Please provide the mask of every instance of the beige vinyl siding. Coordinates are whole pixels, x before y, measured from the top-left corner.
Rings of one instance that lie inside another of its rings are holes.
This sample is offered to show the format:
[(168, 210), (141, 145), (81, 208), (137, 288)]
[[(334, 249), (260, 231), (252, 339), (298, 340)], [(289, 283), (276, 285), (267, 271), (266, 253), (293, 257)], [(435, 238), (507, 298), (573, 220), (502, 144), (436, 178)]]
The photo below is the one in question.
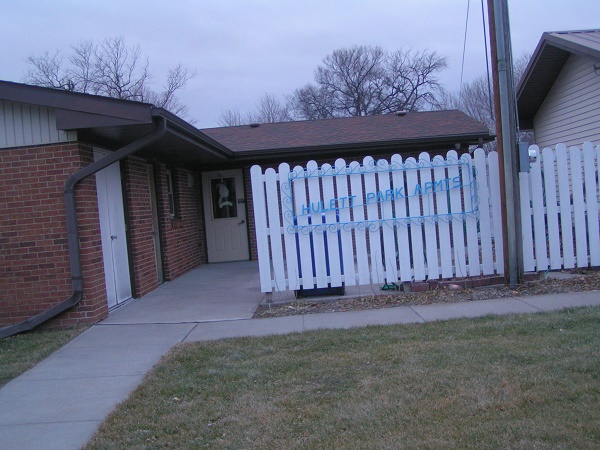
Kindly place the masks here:
[(590, 141), (597, 145), (600, 144), (600, 76), (594, 72), (594, 65), (599, 63), (587, 57), (572, 55), (557, 78), (555, 83), (534, 119), (535, 140), (540, 147), (553, 146), (561, 142), (568, 146), (575, 145), (581, 146), (585, 141)]
[(76, 132), (70, 132), (68, 133), (61, 130), (57, 130), (54, 110), (48, 108), (31, 105), (9, 102), (4, 102), (0, 101), (0, 148), (6, 148), (64, 142), (76, 140)]

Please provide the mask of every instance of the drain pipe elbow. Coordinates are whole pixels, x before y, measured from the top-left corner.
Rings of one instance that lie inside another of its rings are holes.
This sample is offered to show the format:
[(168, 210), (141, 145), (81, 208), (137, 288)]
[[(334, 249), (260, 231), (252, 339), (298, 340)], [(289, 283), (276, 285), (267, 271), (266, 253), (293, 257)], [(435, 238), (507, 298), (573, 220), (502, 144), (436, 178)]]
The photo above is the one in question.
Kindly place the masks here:
[(161, 116), (152, 116), (156, 118), (154, 130), (137, 140), (128, 144), (102, 159), (87, 166), (69, 176), (65, 183), (64, 194), (68, 241), (69, 256), (72, 287), (72, 293), (69, 298), (43, 312), (15, 325), (0, 328), (0, 339), (31, 330), (41, 324), (78, 304), (83, 298), (83, 278), (81, 262), (80, 241), (77, 219), (75, 189), (78, 183), (108, 166), (133, 154), (163, 137), (166, 131), (166, 119)]

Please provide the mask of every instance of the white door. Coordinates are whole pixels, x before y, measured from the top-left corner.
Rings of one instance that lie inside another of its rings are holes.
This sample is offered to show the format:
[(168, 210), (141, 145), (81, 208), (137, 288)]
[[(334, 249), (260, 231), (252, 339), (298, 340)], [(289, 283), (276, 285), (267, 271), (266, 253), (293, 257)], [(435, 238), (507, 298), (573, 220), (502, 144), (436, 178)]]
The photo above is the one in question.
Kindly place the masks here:
[(249, 259), (248, 239), (246, 219), (246, 212), (242, 170), (224, 170), (223, 171), (207, 172), (203, 174), (203, 194), (207, 242), (208, 262), (219, 262), (243, 260)]
[[(119, 162), (117, 162), (102, 170), (96, 174), (96, 181), (100, 224), (108, 308), (112, 307), (132, 297), (124, 212), (120, 170)], [(105, 152), (94, 150), (94, 157), (96, 161), (106, 156)]]

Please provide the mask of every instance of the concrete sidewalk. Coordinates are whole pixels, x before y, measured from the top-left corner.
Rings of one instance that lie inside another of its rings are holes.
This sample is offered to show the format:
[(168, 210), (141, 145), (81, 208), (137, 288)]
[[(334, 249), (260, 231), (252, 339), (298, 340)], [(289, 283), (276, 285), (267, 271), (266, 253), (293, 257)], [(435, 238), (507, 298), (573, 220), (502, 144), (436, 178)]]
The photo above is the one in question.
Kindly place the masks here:
[(361, 326), (415, 323), (461, 318), (536, 312), (591, 305), (600, 307), (600, 291), (585, 292), (418, 306), (282, 317), (269, 319), (248, 319), (175, 323), (152, 323), (151, 315), (146, 315), (143, 323), (120, 323), (117, 313), (101, 324), (95, 325), (33, 368), (0, 389), (0, 448), (24, 450), (33, 449), (77, 449), (85, 445), (108, 414), (142, 382), (144, 376), (171, 347), (178, 343), (248, 336), (260, 336), (323, 329), (342, 329)]

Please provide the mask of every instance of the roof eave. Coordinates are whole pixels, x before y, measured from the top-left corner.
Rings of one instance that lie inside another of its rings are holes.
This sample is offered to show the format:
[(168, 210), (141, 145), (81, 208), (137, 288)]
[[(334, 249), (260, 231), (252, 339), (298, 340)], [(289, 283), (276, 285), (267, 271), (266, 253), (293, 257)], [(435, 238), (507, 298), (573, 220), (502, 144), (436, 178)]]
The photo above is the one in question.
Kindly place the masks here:
[[(600, 52), (594, 49), (561, 37), (561, 33), (566, 36), (571, 32), (544, 32), (531, 58), (517, 87), (516, 93), (520, 129), (533, 129), (533, 120), (554, 82), (544, 83), (542, 88), (536, 72), (538, 65), (543, 61), (546, 66), (546, 77), (550, 67), (551, 76), (558, 75), (571, 54), (589, 57), (600, 61)], [(546, 55), (550, 50), (550, 46), (559, 57), (550, 57)]]
[(157, 116), (164, 117), (167, 121), (167, 130), (183, 138), (204, 148), (213, 154), (224, 159), (231, 158), (234, 156), (234, 152), (222, 144), (207, 135), (174, 114), (162, 108), (152, 108), (152, 117)]
[(386, 152), (409, 151), (412, 149), (421, 150), (427, 147), (441, 147), (446, 146), (450, 148), (449, 142), (453, 142), (462, 146), (477, 145), (481, 142), (490, 142), (496, 137), (489, 133), (478, 133), (464, 134), (452, 136), (437, 136), (433, 137), (371, 142), (363, 142), (340, 144), (320, 145), (297, 147), (281, 148), (241, 151), (234, 152), (234, 160), (239, 161), (250, 159), (267, 159), (283, 155), (293, 155), (304, 156), (308, 154), (316, 154), (326, 152), (330, 154), (348, 153), (360, 153), (372, 149), (376, 149), (380, 152)]
[(200, 151), (209, 153), (212, 158), (226, 160), (233, 157), (233, 152), (223, 145), (200, 131), (184, 120), (162, 108), (158, 108), (148, 103), (111, 98), (5, 81), (0, 81), (0, 100), (53, 109), (55, 112), (57, 129), (65, 131), (79, 131), (95, 137), (106, 144), (117, 146), (127, 144), (122, 138), (107, 138), (112, 133), (118, 135), (117, 130), (129, 129), (133, 130), (127, 139), (133, 138), (148, 131), (146, 126), (152, 126), (155, 117), (165, 118), (167, 125), (167, 133), (185, 141)]
[[(546, 41), (555, 47), (569, 52), (575, 54), (582, 56), (586, 56), (596, 60), (600, 60), (600, 52), (597, 50), (588, 46), (584, 45), (562, 38), (560, 33), (555, 32), (553, 33), (544, 33)], [(594, 31), (593, 29), (588, 31)]]
[(151, 104), (120, 99), (116, 99), (95, 95), (79, 93), (52, 88), (33, 86), (20, 83), (1, 81), (0, 86), (0, 99), (11, 102), (27, 104), (51, 108), (58, 110), (71, 111), (99, 117), (110, 117), (138, 123), (146, 123), (151, 122)]
[[(555, 81), (547, 78), (549, 76), (553, 78), (559, 74), (568, 59), (570, 53), (551, 44), (544, 40), (540, 42), (534, 53), (518, 86), (516, 94), (519, 126), (524, 129), (531, 129), (533, 125), (533, 120)], [(556, 52), (557, 50), (562, 53), (560, 57), (549, 58), (546, 54), (552, 51)], [(543, 59), (546, 66), (543, 74), (539, 74), (538, 67)], [(543, 77), (542, 81), (538, 77)]]

